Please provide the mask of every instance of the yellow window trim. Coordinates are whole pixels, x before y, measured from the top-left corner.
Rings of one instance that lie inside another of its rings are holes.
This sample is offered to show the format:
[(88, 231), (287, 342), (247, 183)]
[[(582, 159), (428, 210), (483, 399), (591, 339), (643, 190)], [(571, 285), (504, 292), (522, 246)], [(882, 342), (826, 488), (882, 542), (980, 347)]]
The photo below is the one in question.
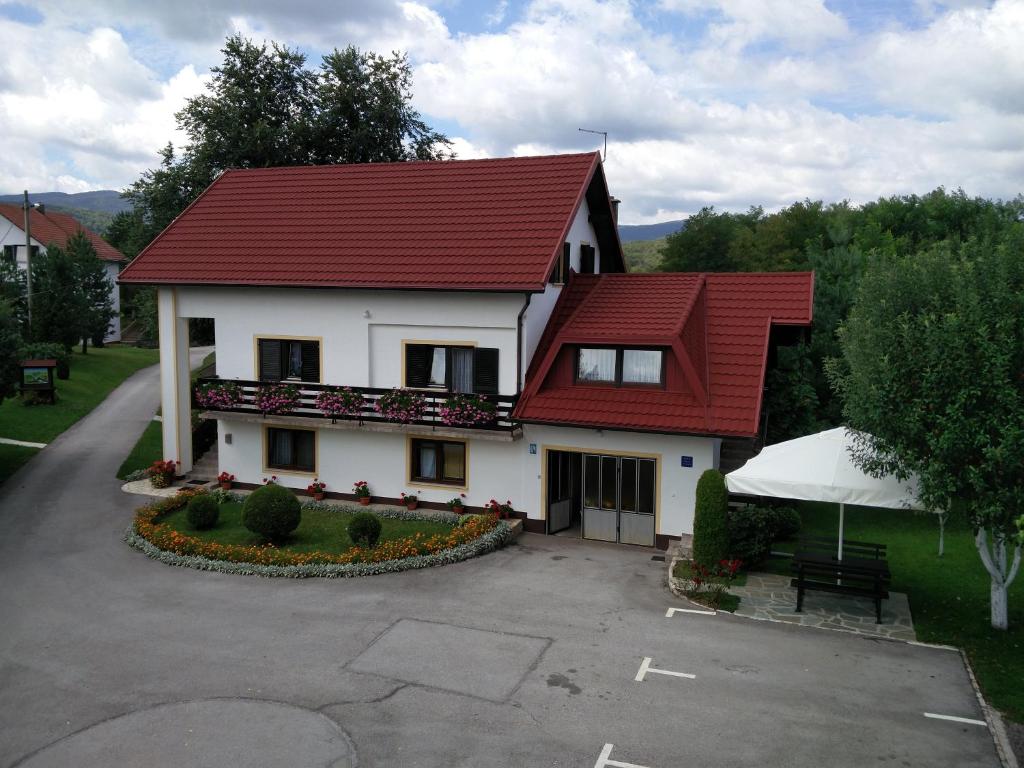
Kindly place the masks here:
[[(470, 458), (470, 446), (468, 440), (448, 438), (440, 438), (434, 435), (409, 433), (406, 437), (406, 470), (405, 475), (407, 483), (410, 487), (462, 491), (468, 490), (469, 484)], [(464, 479), (461, 485), (454, 483), (433, 483), (415, 480), (412, 475), (412, 453), (414, 440), (424, 440), (436, 442), (461, 443), (464, 448)]]
[[(263, 468), (263, 473), (268, 474), (283, 473), (281, 474), (315, 477), (319, 477), (320, 443), (320, 431), (316, 429), (310, 429), (299, 427), (271, 425), (262, 425), (262, 433), (261, 464)], [(268, 466), (269, 462), (269, 429), (286, 429), (292, 431), (312, 432), (314, 436), (314, 471), (308, 471), (278, 468)]]
[(276, 334), (253, 334), (253, 381), (260, 381), (259, 370), (259, 341), (264, 340), (303, 341), (314, 341), (318, 343), (319, 365), (319, 378), (317, 382), (303, 382), (324, 384), (324, 348), (323, 337), (319, 336), (299, 336)]

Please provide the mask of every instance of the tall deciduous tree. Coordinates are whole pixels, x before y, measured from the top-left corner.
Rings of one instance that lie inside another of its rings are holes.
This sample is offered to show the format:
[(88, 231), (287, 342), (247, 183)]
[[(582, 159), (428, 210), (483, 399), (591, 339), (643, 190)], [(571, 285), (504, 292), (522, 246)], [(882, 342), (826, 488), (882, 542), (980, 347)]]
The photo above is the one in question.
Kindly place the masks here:
[(261, 45), (237, 35), (226, 39), (223, 63), (214, 69), (206, 93), (190, 99), (176, 116), (178, 125), (188, 137), (188, 144), (178, 152), (169, 143), (162, 152), (160, 166), (145, 173), (126, 191), (135, 211), (118, 217), (109, 231), (113, 245), (137, 253), (212, 182), (225, 169), (308, 164), (447, 159), (453, 155), (448, 137), (428, 127), (411, 104), (411, 69), (406, 57), (397, 53), (387, 57), (349, 47), (326, 55), (317, 69), (307, 68), (304, 54), (275, 43)]
[(868, 434), (855, 449), (854, 461), (872, 474), (920, 475), (920, 501), (933, 509), (965, 511), (975, 531), (978, 552), (991, 580), (991, 621), (994, 628), (1008, 628), (1007, 591), (1019, 568), (1022, 553), (1015, 522), (1024, 506), (1024, 228), (1017, 224), (994, 246), (991, 240), (971, 239), (956, 255), (947, 244), (870, 268), (861, 283), (856, 302), (840, 334), (843, 356), (829, 366), (849, 425)]
[(35, 257), (32, 264), (33, 274), (32, 278), (33, 300), (31, 336), (34, 341), (59, 343), (68, 352), (81, 339), (85, 328), (85, 306), (78, 279), (78, 272), (75, 260), (68, 251), (52, 243), (47, 246), (46, 252)]

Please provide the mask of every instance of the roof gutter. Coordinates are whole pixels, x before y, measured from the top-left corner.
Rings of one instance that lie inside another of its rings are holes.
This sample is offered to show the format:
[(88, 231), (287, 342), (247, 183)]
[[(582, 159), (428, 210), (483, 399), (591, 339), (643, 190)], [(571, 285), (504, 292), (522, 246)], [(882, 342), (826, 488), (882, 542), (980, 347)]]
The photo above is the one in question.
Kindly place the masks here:
[(521, 394), (523, 377), (523, 349), (522, 342), (523, 320), (525, 314), (531, 302), (532, 297), (532, 293), (524, 293), (525, 300), (522, 308), (517, 315), (517, 354), (516, 385), (516, 395)]

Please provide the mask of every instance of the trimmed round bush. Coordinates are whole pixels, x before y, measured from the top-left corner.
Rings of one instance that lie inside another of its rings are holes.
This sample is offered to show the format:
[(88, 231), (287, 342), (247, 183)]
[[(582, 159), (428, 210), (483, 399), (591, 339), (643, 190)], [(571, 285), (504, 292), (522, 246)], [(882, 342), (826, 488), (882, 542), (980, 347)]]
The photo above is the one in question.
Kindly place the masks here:
[(693, 560), (708, 567), (713, 567), (728, 556), (729, 542), (728, 517), (728, 495), (724, 475), (717, 470), (710, 469), (703, 472), (697, 483), (692, 553)]
[(301, 520), (301, 504), (293, 492), (279, 484), (271, 483), (254, 490), (244, 501), (242, 509), (242, 522), (247, 529), (270, 541), (277, 541), (285, 538), (297, 528)]
[(213, 528), (219, 520), (219, 506), (216, 499), (208, 493), (196, 496), (189, 500), (186, 512), (186, 517), (190, 525), (197, 530), (205, 530)]
[(355, 544), (372, 548), (378, 543), (382, 528), (381, 520), (374, 514), (367, 512), (359, 512), (354, 515), (348, 524), (347, 529), (350, 540)]

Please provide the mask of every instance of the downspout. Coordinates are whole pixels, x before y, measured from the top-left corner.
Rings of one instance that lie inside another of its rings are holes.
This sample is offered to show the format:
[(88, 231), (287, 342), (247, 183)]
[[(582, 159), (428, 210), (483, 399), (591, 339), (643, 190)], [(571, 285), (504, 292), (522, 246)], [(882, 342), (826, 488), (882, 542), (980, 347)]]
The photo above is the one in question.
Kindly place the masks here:
[(532, 297), (532, 293), (525, 293), (525, 302), (517, 317), (517, 364), (516, 393), (517, 397), (522, 392), (522, 379), (523, 357), (522, 340), (523, 318), (530, 304)]

